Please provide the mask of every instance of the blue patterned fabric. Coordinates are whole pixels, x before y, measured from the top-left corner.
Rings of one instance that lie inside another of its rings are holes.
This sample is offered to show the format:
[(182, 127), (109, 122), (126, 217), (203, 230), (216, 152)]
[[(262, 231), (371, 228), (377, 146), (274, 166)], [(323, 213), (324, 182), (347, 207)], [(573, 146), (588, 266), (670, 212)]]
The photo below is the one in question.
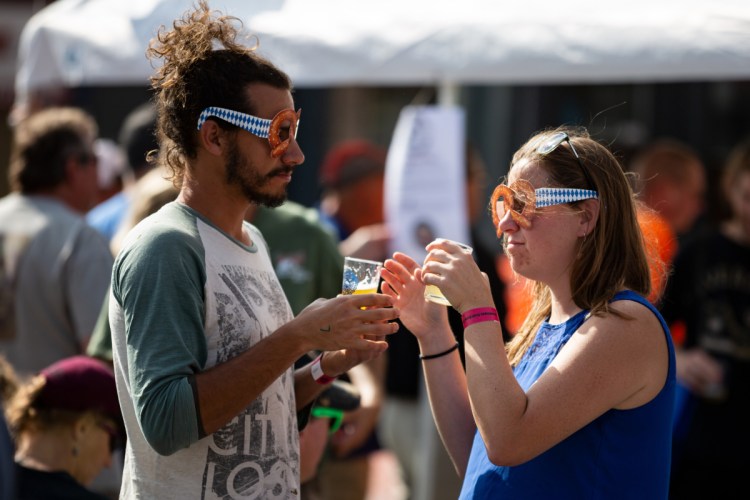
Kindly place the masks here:
[(199, 117), (197, 128), (200, 130), (204, 122), (211, 116), (219, 118), (245, 130), (258, 137), (263, 138), (268, 138), (272, 120), (259, 118), (251, 115), (219, 107), (208, 107), (202, 111)]
[(594, 198), (598, 198), (598, 194), (596, 191), (585, 189), (559, 188), (540, 188), (535, 190), (535, 194), (536, 198), (535, 207), (540, 208), (554, 205), (567, 203)]

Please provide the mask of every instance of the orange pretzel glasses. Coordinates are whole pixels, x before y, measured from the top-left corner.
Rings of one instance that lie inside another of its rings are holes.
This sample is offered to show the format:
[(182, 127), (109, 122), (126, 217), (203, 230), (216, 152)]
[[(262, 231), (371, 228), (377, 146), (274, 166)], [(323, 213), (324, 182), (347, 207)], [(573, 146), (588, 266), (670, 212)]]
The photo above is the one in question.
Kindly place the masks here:
[(554, 188), (546, 187), (535, 189), (528, 181), (520, 179), (509, 185), (501, 184), (496, 187), (491, 197), (492, 217), (499, 237), (502, 232), (500, 228), (500, 223), (507, 212), (510, 212), (511, 217), (521, 228), (529, 229), (535, 216), (540, 208), (594, 198), (598, 198), (598, 193), (592, 190), (569, 188)]

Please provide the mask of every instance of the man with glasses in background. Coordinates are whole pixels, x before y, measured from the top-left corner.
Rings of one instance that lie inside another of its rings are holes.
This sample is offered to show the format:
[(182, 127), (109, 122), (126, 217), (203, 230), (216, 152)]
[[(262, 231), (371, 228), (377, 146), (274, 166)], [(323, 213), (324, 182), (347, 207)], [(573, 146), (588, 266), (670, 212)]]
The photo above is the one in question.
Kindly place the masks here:
[(0, 350), (20, 375), (32, 374), (60, 359), (84, 352), (109, 285), (112, 257), (104, 237), (86, 224), (83, 216), (96, 202), (98, 193), (96, 157), (93, 149), (98, 130), (95, 120), (82, 110), (74, 108), (50, 108), (33, 114), (16, 125), (12, 149), (9, 179), (13, 192), (0, 200)]

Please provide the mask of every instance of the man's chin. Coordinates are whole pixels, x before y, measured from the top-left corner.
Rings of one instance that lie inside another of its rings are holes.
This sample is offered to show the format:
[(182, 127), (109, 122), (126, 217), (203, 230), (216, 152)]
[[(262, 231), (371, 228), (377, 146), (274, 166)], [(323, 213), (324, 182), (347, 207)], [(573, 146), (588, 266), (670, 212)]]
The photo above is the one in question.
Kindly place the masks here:
[(285, 197), (283, 198), (279, 198), (262, 202), (261, 201), (261, 205), (262, 205), (269, 208), (275, 208), (281, 205), (285, 202), (287, 198)]
[(248, 201), (255, 204), (273, 208), (277, 207), (284, 203), (287, 199), (287, 183), (282, 186), (271, 186), (267, 184), (261, 186), (243, 185), (241, 186), (243, 194)]
[(287, 193), (285, 192), (280, 195), (264, 195), (253, 198), (251, 201), (257, 204), (262, 205), (269, 208), (275, 208), (283, 204), (287, 199)]

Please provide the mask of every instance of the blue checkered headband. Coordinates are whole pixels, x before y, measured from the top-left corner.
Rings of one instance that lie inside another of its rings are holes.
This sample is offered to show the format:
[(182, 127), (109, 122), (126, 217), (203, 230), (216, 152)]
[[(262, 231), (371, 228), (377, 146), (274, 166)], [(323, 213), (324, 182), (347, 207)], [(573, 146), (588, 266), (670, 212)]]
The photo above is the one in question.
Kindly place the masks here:
[(198, 122), (197, 128), (200, 130), (205, 121), (210, 117), (216, 117), (245, 130), (258, 137), (267, 139), (269, 136), (269, 132), (272, 121), (271, 119), (263, 119), (247, 114), (219, 107), (208, 107), (201, 112)]
[(535, 196), (536, 198), (535, 207), (540, 208), (560, 204), (568, 203), (587, 199), (598, 198), (598, 194), (596, 191), (585, 189), (559, 188), (540, 188), (535, 190)]

